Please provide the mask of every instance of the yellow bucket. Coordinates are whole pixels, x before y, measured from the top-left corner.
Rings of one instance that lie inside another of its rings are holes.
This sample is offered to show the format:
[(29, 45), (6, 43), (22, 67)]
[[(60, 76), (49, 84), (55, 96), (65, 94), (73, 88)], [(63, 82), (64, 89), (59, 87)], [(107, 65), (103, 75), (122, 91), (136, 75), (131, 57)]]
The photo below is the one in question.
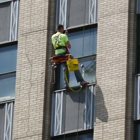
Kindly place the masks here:
[(78, 70), (78, 59), (70, 59), (66, 61), (67, 66), (69, 71), (74, 71)]

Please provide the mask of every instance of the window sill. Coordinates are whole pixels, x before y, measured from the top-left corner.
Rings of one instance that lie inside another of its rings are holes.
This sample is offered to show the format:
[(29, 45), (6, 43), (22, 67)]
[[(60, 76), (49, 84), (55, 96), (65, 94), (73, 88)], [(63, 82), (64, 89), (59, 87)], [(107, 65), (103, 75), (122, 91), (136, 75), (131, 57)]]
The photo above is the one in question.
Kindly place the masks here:
[(0, 4), (6, 3), (7, 2), (11, 2), (13, 0), (7, 0), (5, 1), (1, 1)]
[(13, 45), (17, 43), (19, 41), (16, 40), (14, 41), (8, 41), (0, 42), (0, 47), (9, 45)]
[(0, 101), (0, 104), (2, 104), (10, 102), (14, 102), (15, 100), (15, 98), (10, 98), (12, 99), (3, 100), (5, 101)]
[[(54, 90), (53, 92), (57, 92), (66, 91), (66, 89), (62, 89), (58, 90)], [(94, 85), (95, 87), (96, 83), (97, 82), (92, 82), (94, 83), (90, 83), (86, 85), (89, 86)], [(74, 87), (70, 87), (73, 88), (79, 88), (79, 86), (72, 86)], [(68, 89), (70, 90), (69, 87)]]

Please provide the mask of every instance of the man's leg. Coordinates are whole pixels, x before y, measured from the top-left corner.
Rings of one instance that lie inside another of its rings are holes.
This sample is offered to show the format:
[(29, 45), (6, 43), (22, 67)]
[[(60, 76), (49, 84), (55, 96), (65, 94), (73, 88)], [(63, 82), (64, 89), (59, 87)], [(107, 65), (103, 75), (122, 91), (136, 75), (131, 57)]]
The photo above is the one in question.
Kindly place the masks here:
[[(67, 84), (65, 77), (65, 73), (66, 71), (66, 75), (69, 82), (69, 73), (67, 68), (66, 63), (62, 63), (63, 67), (63, 74), (64, 84), (66, 88)], [(65, 71), (65, 72), (64, 73), (64, 71)]]
[(74, 71), (77, 82), (78, 82), (82, 83), (84, 80), (79, 70), (75, 71)]
[(85, 85), (90, 83), (89, 82), (85, 81), (82, 76), (79, 70), (75, 71), (74, 71), (77, 82), (80, 82), (81, 85)]

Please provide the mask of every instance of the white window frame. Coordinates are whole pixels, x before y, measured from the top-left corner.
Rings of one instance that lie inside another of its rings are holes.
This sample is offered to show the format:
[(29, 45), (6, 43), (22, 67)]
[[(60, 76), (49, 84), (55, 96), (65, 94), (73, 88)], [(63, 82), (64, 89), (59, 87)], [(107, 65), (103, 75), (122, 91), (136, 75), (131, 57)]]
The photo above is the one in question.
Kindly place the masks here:
[(11, 101), (4, 103), (0, 103), (5, 105), (4, 109), (5, 107), (4, 121), (4, 127), (3, 125), (4, 129), (3, 139), (4, 138), (3, 140), (12, 140), (12, 133), (13, 119), (14, 105), (14, 101), (11, 100)]
[(1, 4), (5, 3), (10, 2), (11, 7), (10, 18), (10, 28), (9, 39), (3, 42), (0, 42), (0, 44), (6, 43), (14, 41), (17, 41), (18, 35), (18, 26), (19, 12), (19, 0), (9, 0), (1, 2), (0, 3)]

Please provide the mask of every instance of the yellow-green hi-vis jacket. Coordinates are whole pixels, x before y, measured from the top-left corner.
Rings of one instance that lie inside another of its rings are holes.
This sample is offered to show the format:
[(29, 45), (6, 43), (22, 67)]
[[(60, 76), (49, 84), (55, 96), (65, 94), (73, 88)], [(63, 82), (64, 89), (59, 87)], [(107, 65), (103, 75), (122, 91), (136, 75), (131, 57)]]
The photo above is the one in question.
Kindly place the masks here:
[[(55, 51), (56, 56), (57, 55), (65, 52), (66, 51), (65, 46), (66, 48), (66, 43), (68, 40), (68, 39), (67, 35), (63, 34), (59, 32), (58, 32), (52, 36), (52, 43), (54, 47)], [(65, 48), (60, 48), (60, 47), (64, 47)], [(56, 49), (59, 48), (61, 49)]]

